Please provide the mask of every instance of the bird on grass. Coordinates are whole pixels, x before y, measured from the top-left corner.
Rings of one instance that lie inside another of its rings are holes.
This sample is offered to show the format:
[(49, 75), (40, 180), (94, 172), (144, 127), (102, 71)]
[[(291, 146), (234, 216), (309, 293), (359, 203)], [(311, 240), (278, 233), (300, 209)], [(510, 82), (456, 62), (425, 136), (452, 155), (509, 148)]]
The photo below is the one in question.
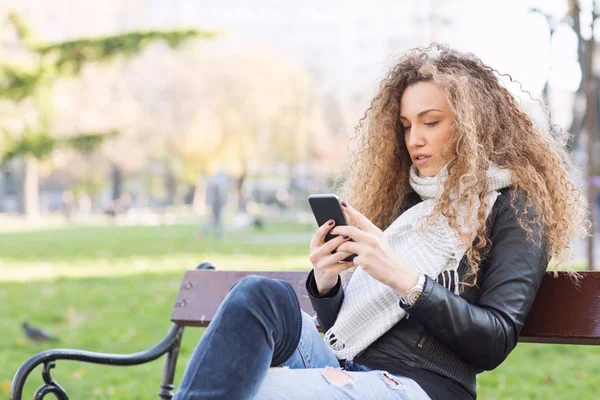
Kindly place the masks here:
[(49, 341), (57, 341), (58, 337), (47, 330), (43, 328), (30, 325), (27, 320), (22, 323), (23, 329), (27, 338), (31, 340), (36, 342)]

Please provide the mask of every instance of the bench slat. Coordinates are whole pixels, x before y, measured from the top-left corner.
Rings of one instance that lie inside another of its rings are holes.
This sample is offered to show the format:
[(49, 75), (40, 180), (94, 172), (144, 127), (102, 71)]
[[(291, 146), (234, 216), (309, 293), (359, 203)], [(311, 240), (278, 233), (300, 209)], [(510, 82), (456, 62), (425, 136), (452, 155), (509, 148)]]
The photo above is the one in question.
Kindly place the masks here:
[(302, 309), (312, 315), (314, 312), (304, 286), (308, 271), (225, 271), (203, 270), (190, 270), (185, 273), (181, 287), (170, 320), (182, 326), (207, 326), (214, 316), (219, 305), (225, 297), (233, 283), (248, 275), (258, 275), (286, 281), (293, 286), (297, 294)]
[(581, 344), (587, 344), (600, 345), (600, 271), (581, 272), (582, 278), (579, 282), (579, 288), (574, 284), (566, 272), (558, 272), (559, 276), (554, 278), (552, 273), (548, 272), (544, 277), (541, 286), (520, 336), (520, 341), (538, 343)]
[[(566, 273), (561, 272), (556, 279), (549, 273), (544, 276), (542, 285), (520, 336), (520, 342), (600, 345), (600, 271), (582, 272), (582, 278), (577, 289)], [(233, 283), (248, 275), (259, 275), (287, 281), (294, 287), (303, 310), (313, 316), (314, 312), (304, 286), (308, 271), (226, 271), (192, 270), (186, 272), (171, 317), (172, 321), (182, 326), (207, 326)]]

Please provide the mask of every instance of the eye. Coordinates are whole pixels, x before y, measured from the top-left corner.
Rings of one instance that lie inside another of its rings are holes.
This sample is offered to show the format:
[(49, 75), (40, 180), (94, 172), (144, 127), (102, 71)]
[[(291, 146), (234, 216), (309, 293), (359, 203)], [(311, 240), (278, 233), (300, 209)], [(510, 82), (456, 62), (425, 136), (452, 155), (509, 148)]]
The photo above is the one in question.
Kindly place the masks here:
[(405, 132), (411, 129), (411, 126), (405, 126), (403, 127), (405, 131)]
[(425, 123), (426, 126), (431, 127), (432, 127), (438, 124), (440, 122), (438, 121), (432, 121), (434, 122), (429, 122)]

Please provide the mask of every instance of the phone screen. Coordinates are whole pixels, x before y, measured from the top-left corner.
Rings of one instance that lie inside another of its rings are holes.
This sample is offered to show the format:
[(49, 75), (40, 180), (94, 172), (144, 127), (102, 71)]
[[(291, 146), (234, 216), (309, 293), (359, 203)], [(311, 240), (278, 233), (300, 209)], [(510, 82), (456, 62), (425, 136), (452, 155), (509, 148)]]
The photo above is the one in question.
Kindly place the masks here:
[[(336, 226), (347, 225), (346, 219), (340, 204), (338, 196), (334, 194), (316, 194), (308, 196), (308, 200), (317, 223), (319, 227), (326, 223), (332, 218), (335, 222)], [(325, 243), (336, 236), (328, 233), (325, 238)], [(353, 254), (343, 260), (346, 261), (350, 261), (357, 255)]]

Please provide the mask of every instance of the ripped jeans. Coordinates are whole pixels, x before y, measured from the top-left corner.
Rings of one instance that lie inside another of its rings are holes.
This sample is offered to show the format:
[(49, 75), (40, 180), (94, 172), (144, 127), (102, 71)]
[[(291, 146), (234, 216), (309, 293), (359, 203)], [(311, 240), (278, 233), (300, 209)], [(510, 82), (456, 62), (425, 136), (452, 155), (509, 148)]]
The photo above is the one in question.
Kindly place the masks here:
[(196, 347), (187, 367), (174, 400), (218, 399), (225, 400), (267, 399), (290, 400), (349, 399), (372, 400), (430, 400), (427, 395), (416, 382), (409, 378), (392, 375), (384, 371), (374, 370), (350, 361), (340, 362), (325, 344), (311, 317), (301, 310), (293, 288), (287, 282), (256, 276), (247, 276), (234, 284)]

